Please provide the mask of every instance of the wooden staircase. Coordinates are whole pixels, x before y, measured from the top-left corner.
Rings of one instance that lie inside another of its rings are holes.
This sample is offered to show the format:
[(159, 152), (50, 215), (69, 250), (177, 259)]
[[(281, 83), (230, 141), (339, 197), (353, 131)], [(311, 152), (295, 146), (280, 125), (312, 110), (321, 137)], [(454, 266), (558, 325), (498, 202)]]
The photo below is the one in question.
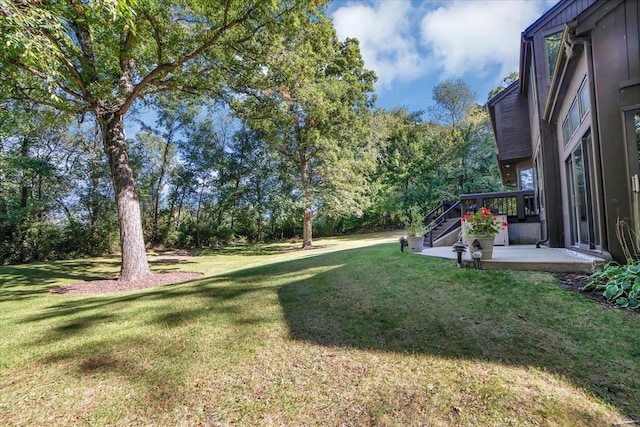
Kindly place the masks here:
[(424, 245), (426, 246), (433, 247), (435, 241), (452, 231), (454, 229), (460, 227), (460, 217), (456, 218), (446, 218), (441, 222), (435, 225), (433, 229), (425, 234), (425, 240)]
[(460, 202), (452, 202), (443, 200), (440, 204), (425, 216), (424, 219), (425, 224), (428, 224), (428, 230), (425, 234), (425, 239), (424, 246), (433, 247), (435, 242), (442, 237), (450, 233), (461, 226), (461, 222), (462, 210)]

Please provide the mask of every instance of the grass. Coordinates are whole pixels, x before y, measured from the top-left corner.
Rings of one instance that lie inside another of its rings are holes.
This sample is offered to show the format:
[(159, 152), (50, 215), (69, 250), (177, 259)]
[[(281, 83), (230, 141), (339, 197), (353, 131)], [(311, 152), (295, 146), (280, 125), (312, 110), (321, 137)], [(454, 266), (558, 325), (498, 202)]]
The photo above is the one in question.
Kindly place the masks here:
[(205, 277), (191, 282), (134, 292), (89, 296), (67, 296), (48, 293), (55, 286), (80, 280), (103, 277), (117, 272), (117, 259), (107, 258), (0, 267), (0, 425), (267, 425), (598, 426), (640, 419), (639, 316), (634, 313), (606, 309), (583, 297), (565, 290), (547, 273), (459, 270), (452, 262), (400, 253), (397, 241), (388, 235), (370, 235), (318, 241), (325, 248), (311, 251), (281, 252), (286, 245), (269, 245), (213, 250), (186, 262), (153, 264), (153, 270), (174, 269), (205, 272)]

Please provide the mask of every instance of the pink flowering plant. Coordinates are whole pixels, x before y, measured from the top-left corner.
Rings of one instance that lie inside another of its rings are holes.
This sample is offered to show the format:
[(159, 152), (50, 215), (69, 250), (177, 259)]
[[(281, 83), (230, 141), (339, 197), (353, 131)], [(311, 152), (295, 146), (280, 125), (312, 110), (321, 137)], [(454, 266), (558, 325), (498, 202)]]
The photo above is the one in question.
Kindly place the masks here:
[(462, 218), (462, 222), (466, 222), (466, 230), (467, 234), (477, 236), (493, 236), (499, 233), (503, 229), (507, 227), (507, 222), (501, 222), (487, 207), (482, 207), (475, 212), (467, 211), (465, 215)]

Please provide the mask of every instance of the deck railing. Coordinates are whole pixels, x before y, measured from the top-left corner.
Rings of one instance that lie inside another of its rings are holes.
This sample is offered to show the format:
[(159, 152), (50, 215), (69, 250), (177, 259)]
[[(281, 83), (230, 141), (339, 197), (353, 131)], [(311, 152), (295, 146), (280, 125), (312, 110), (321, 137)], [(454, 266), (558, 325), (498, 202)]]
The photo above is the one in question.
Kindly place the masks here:
[(460, 199), (462, 206), (462, 212), (466, 212), (474, 207), (478, 208), (483, 207), (491, 209), (493, 213), (500, 215), (507, 215), (508, 219), (512, 221), (539, 221), (539, 213), (536, 204), (533, 190), (519, 190), (519, 191), (467, 194), (461, 195)]

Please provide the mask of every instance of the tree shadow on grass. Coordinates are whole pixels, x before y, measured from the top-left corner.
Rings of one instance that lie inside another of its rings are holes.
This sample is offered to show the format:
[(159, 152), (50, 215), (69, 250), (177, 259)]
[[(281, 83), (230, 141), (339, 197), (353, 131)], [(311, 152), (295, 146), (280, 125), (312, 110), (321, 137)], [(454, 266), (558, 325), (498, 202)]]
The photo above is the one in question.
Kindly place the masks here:
[[(319, 274), (310, 279), (293, 282), (281, 287), (278, 293), (292, 339), (324, 345), (391, 352), (434, 355), (443, 357), (490, 361), (500, 364), (540, 368), (571, 379), (634, 418), (640, 417), (640, 371), (636, 362), (640, 354), (640, 342), (637, 338), (638, 320), (633, 314), (613, 310), (605, 311), (580, 295), (563, 290), (548, 274), (541, 283), (526, 283), (521, 278), (536, 277), (522, 272), (460, 270), (448, 261), (413, 257), (407, 260), (397, 253), (385, 259), (372, 262), (357, 256), (338, 269)], [(376, 254), (375, 249), (364, 249), (357, 252), (366, 257), (366, 253)], [(417, 267), (419, 262), (431, 264), (432, 268)], [(411, 270), (413, 264), (420, 273), (416, 276)]]
[[(276, 292), (291, 339), (327, 346), (400, 353), (422, 354), (469, 360), (484, 360), (500, 364), (540, 368), (563, 376), (592, 391), (633, 417), (640, 417), (640, 376), (636, 361), (640, 354), (637, 317), (618, 311), (605, 311), (585, 298), (563, 290), (548, 274), (537, 284), (525, 282), (536, 278), (530, 273), (467, 270), (455, 268), (451, 262), (398, 253), (395, 243), (318, 255), (152, 289), (125, 294), (59, 299), (36, 314), (23, 318), (24, 323), (37, 323), (47, 331), (31, 344), (45, 348), (54, 342), (77, 339), (90, 329), (132, 319), (131, 307), (155, 307), (144, 323), (164, 330), (205, 323), (228, 323), (229, 339), (239, 343), (251, 343), (258, 339), (250, 329), (258, 325), (268, 326), (273, 319), (264, 314), (265, 300)], [(71, 346), (49, 352), (48, 362), (73, 360), (81, 373), (95, 366), (96, 354), (76, 350)], [(100, 370), (120, 370), (136, 364), (120, 360), (124, 355), (109, 348), (136, 345), (109, 336), (100, 350), (104, 360), (119, 361), (100, 365)], [(181, 357), (177, 345), (175, 357)]]
[[(71, 283), (104, 279), (117, 276), (121, 265), (120, 260), (93, 259), (87, 260), (58, 261), (46, 264), (40, 263), (0, 267), (0, 302), (22, 300), (49, 293), (53, 289), (57, 287), (62, 283)], [(148, 261), (154, 273), (159, 273), (176, 271), (185, 265), (195, 263), (191, 260), (187, 259), (160, 258)]]
[(75, 282), (101, 279), (117, 270), (121, 262), (114, 260), (78, 261), (62, 261), (46, 264), (30, 264), (0, 267), (0, 302), (7, 301), (21, 300), (48, 293), (50, 289), (63, 282)]

